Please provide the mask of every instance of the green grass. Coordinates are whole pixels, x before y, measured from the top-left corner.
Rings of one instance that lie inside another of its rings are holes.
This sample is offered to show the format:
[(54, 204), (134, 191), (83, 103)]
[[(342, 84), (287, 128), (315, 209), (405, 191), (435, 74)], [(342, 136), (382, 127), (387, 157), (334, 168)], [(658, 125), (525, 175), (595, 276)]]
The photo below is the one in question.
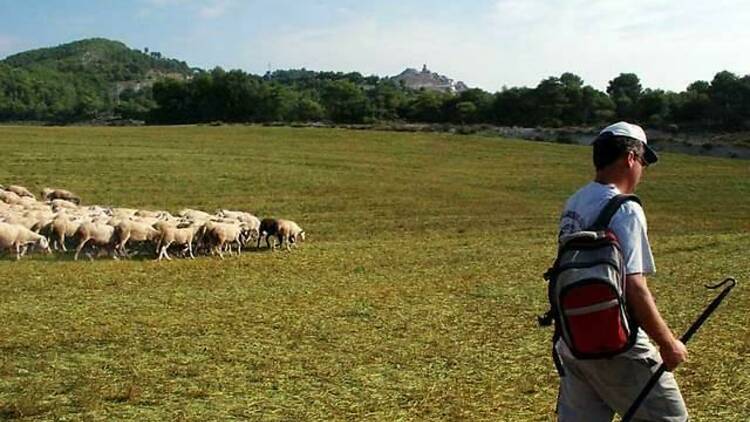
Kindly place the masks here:
[[(337, 130), (247, 127), (45, 128), (0, 127), (0, 184), (20, 183), (36, 191), (45, 186), (63, 187), (80, 194), (85, 203), (178, 211), (182, 207), (243, 209), (259, 215), (292, 218), (306, 229), (309, 241), (292, 253), (249, 252), (225, 261), (209, 258), (169, 262), (123, 261), (72, 262), (69, 257), (36, 257), (16, 263), (5, 257), (0, 265), (0, 418), (82, 420), (473, 420), (552, 421), (558, 381), (548, 354), (550, 331), (536, 328), (535, 316), (545, 310), (545, 286), (540, 277), (553, 258), (557, 216), (566, 197), (591, 178), (590, 151), (585, 147), (468, 136)], [(732, 274), (745, 284), (750, 277), (750, 163), (742, 161), (663, 154), (661, 164), (649, 169), (639, 190), (646, 208), (658, 272), (649, 280), (663, 314), (675, 330), (682, 333), (715, 295), (701, 286)], [(690, 343), (691, 359), (676, 372), (694, 421), (747, 420), (750, 415), (750, 330), (748, 289), (741, 284)]]

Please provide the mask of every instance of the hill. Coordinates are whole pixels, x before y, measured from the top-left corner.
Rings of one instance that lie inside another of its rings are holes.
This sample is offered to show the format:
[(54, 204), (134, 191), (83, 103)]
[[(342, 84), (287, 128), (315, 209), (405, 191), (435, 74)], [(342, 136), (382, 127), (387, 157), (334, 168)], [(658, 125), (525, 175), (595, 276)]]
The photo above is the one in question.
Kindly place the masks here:
[(162, 58), (160, 54), (155, 52), (151, 54), (128, 48), (124, 43), (100, 38), (93, 38), (73, 42), (54, 47), (31, 50), (10, 56), (0, 62), (15, 68), (33, 69), (44, 68), (53, 70), (63, 73), (82, 73), (97, 77), (109, 82), (114, 82), (132, 80), (142, 80), (153, 78), (158, 75), (178, 75), (184, 77), (192, 73), (188, 65), (184, 62), (173, 59)]
[(158, 53), (149, 53), (131, 49), (121, 42), (98, 38), (92, 38), (64, 44), (56, 47), (36, 49), (12, 55), (0, 61), (0, 119), (35, 120), (62, 120), (100, 117), (107, 114), (116, 113), (138, 118), (154, 106), (149, 91), (154, 82), (167, 78), (186, 80), (193, 72), (185, 62), (164, 58)]

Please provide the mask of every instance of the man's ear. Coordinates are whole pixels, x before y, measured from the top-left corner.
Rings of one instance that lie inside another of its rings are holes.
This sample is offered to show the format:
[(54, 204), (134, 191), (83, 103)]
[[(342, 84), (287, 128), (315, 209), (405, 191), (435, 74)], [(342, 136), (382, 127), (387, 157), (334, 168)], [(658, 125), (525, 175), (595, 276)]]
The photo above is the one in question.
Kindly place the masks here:
[(628, 168), (632, 168), (635, 164), (638, 159), (635, 151), (629, 151), (626, 156), (625, 158)]

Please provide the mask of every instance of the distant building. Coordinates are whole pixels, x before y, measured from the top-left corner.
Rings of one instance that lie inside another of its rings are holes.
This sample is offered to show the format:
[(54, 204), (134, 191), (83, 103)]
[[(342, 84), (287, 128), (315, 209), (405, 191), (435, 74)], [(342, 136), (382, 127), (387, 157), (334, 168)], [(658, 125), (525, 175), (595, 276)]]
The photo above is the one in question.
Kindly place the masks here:
[(461, 81), (456, 82), (452, 79), (429, 70), (425, 64), (420, 72), (412, 67), (406, 69), (398, 75), (391, 78), (391, 79), (401, 83), (408, 88), (417, 90), (422, 89), (453, 93), (462, 92), (469, 88)]

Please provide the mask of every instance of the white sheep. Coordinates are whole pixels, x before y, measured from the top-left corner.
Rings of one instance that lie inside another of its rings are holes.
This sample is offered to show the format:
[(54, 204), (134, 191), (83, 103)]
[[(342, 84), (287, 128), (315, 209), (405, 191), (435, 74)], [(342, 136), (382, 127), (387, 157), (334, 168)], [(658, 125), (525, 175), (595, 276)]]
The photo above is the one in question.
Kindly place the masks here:
[(0, 223), (0, 250), (7, 250), (14, 249), (16, 254), (16, 260), (19, 260), (25, 253), (29, 246), (34, 246), (47, 252), (51, 252), (46, 238), (20, 225), (5, 223)]
[(21, 201), (21, 197), (15, 193), (10, 191), (0, 190), (0, 201), (2, 201), (8, 204), (16, 204), (20, 202)]
[(62, 199), (54, 199), (50, 201), (51, 208), (52, 206), (53, 211), (58, 212), (62, 210), (78, 210), (78, 206), (72, 202)]
[(249, 235), (244, 238), (242, 243), (244, 247), (251, 239), (260, 236), (260, 230), (261, 220), (256, 216), (246, 212), (240, 211), (223, 210), (222, 208), (217, 214), (224, 218), (233, 219), (240, 223), (244, 223), (245, 228), (249, 231)]
[(29, 197), (35, 199), (37, 198), (26, 188), (22, 186), (16, 185), (9, 185), (5, 190), (13, 192), (22, 197)]
[(298, 241), (305, 241), (305, 232), (300, 228), (298, 224), (291, 220), (279, 219), (278, 222), (277, 233), (277, 237), (280, 243), (279, 247), (284, 247), (286, 244), (286, 250), (291, 250), (292, 245), (296, 245)]
[(237, 245), (238, 255), (241, 249), (243, 236), (249, 231), (246, 226), (235, 223), (221, 223), (210, 221), (201, 226), (198, 232), (199, 240), (199, 244), (208, 244), (212, 253), (218, 253), (222, 260), (224, 257), (222, 252), (228, 248), (231, 255), (232, 249), (232, 245)]
[(200, 227), (197, 225), (192, 225), (184, 227), (178, 227), (166, 225), (162, 225), (160, 238), (157, 244), (157, 260), (164, 258), (171, 260), (167, 252), (168, 248), (173, 245), (183, 246), (183, 253), (187, 251), (191, 259), (195, 259), (193, 252), (192, 244), (195, 236)]
[(62, 249), (63, 251), (67, 251), (65, 244), (66, 237), (70, 237), (74, 236), (79, 227), (85, 221), (72, 218), (66, 214), (60, 213), (43, 229), (43, 233), (52, 240), (52, 245), (55, 250)]
[(177, 214), (177, 216), (190, 219), (190, 220), (198, 222), (204, 222), (209, 220), (212, 216), (212, 215), (203, 211), (187, 208), (180, 210)]
[(114, 249), (114, 227), (103, 223), (91, 222), (85, 222), (80, 225), (76, 231), (75, 237), (78, 239), (78, 245), (74, 256), (74, 260), (77, 260), (80, 253), (86, 244), (90, 243), (96, 246), (101, 247), (107, 250), (113, 259), (117, 259)]
[(67, 190), (63, 189), (43, 188), (41, 193), (43, 200), (50, 202), (55, 199), (61, 199), (72, 202), (77, 205), (80, 204), (80, 197)]
[(151, 226), (157, 221), (139, 221), (125, 220), (115, 225), (115, 251), (119, 252), (122, 256), (130, 257), (125, 248), (128, 241), (145, 242), (156, 242), (159, 238), (160, 232)]

